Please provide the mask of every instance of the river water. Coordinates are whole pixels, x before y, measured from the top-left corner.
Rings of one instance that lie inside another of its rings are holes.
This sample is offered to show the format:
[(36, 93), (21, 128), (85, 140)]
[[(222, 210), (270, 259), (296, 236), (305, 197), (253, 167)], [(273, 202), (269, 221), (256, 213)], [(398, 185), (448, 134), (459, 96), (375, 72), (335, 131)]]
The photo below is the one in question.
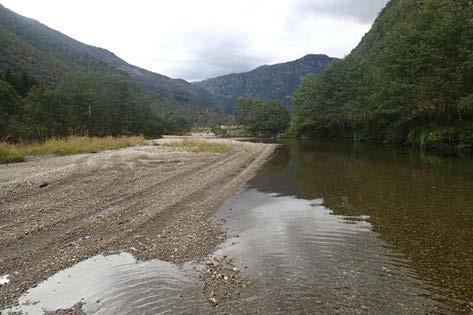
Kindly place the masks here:
[[(336, 141), (301, 141), (289, 140), (283, 142), (270, 161), (242, 189), (240, 193), (225, 204), (216, 215), (216, 219), (225, 219), (228, 239), (212, 256), (231, 256), (244, 277), (251, 284), (248, 289), (252, 293), (226, 302), (215, 310), (225, 313), (366, 313), (375, 314), (470, 313), (473, 305), (473, 162), (471, 158), (445, 157), (391, 147)], [(192, 293), (201, 289), (198, 276), (199, 267), (190, 263), (179, 267), (160, 261), (137, 263), (130, 254), (123, 253), (115, 256), (97, 256), (59, 273), (24, 295), (15, 311), (41, 312), (39, 310), (69, 307), (80, 301), (85, 302), (84, 309), (89, 314), (110, 314), (205, 313), (209, 311), (208, 302)]]
[(288, 140), (258, 174), (249, 182), (238, 196), (223, 207), (220, 216), (228, 217), (229, 234), (240, 236), (229, 240), (220, 252), (236, 258), (243, 265), (247, 265), (252, 278), (259, 284), (256, 300), (263, 303), (253, 307), (271, 311), (311, 312), (372, 313), (437, 313), (470, 312), (473, 300), (473, 160), (469, 158), (444, 157), (392, 147), (335, 141), (298, 141)]

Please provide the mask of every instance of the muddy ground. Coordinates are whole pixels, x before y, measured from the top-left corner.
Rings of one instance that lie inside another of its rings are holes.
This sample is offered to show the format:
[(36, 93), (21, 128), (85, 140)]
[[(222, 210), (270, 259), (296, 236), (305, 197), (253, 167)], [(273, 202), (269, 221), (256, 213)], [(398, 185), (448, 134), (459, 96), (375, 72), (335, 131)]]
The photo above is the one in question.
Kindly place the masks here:
[(205, 257), (212, 252), (225, 236), (222, 229), (212, 221), (212, 217), (222, 203), (237, 191), (271, 155), (276, 146), (269, 144), (230, 142), (235, 148), (234, 152), (224, 154), (208, 153), (193, 153), (158, 145), (135, 147), (114, 151), (63, 157), (51, 157), (35, 158), (24, 163), (5, 165), (0, 165), (0, 276), (9, 274), (10, 283), (0, 286), (0, 309), (15, 304), (22, 293), (59, 271), (97, 254), (124, 250), (131, 253), (141, 260), (158, 259), (179, 263)]

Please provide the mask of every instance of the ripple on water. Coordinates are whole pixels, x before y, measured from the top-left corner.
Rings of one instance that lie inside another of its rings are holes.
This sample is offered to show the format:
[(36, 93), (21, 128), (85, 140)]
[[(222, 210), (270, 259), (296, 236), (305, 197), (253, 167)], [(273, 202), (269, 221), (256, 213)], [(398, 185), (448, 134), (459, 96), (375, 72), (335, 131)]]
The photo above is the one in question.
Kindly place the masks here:
[(306, 310), (333, 311), (337, 310), (350, 312), (368, 310), (372, 312), (412, 312), (437, 311), (444, 306), (431, 298), (431, 291), (427, 290), (428, 286), (417, 279), (402, 256), (391, 251), (390, 246), (379, 239), (377, 233), (373, 231), (368, 216), (337, 216), (323, 206), (323, 200), (306, 200), (294, 197), (263, 192), (247, 187), (234, 199), (229, 201), (220, 211), (219, 216), (228, 217), (227, 224), (229, 235), (239, 235), (231, 238), (217, 251), (217, 256), (225, 255), (233, 257), (258, 287), (256, 291), (261, 305), (256, 302), (254, 307), (265, 311), (276, 311), (281, 310), (298, 312)]

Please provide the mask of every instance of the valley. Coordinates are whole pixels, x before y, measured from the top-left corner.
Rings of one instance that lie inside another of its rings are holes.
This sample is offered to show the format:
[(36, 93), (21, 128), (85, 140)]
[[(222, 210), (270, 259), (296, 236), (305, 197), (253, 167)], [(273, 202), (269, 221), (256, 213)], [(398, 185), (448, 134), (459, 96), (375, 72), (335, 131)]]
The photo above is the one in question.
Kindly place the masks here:
[(473, 314), (473, 4), (471, 0), (395, 0), (363, 1), (346, 0), (230, 1), (157, 1), (119, 2), (69, 1), (0, 0), (0, 45), (0, 314), (275, 314)]

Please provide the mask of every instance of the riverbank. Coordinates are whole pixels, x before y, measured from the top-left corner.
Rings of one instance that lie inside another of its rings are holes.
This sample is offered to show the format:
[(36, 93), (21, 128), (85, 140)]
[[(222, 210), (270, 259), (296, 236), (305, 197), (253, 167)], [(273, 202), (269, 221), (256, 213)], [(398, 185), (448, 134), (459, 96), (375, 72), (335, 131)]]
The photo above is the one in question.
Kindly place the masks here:
[(42, 155), (55, 155), (59, 156), (70, 155), (85, 153), (95, 153), (106, 150), (118, 149), (132, 146), (143, 145), (147, 142), (143, 136), (128, 136), (112, 137), (112, 136), (97, 138), (99, 137), (75, 136), (71, 136), (64, 139), (51, 138), (42, 143), (37, 143), (13, 145), (4, 142), (0, 142), (0, 164), (24, 162), (28, 157)]
[(0, 275), (10, 281), (0, 286), (0, 303), (2, 307), (14, 304), (22, 293), (57, 272), (95, 255), (121, 251), (128, 251), (141, 260), (159, 259), (179, 264), (190, 260), (207, 257), (225, 237), (221, 227), (211, 222), (211, 218), (223, 202), (238, 191), (242, 184), (246, 182), (274, 151), (275, 145), (270, 144), (248, 143), (216, 139), (199, 139), (213, 145), (225, 145), (234, 148), (226, 153), (194, 152), (188, 148), (177, 145), (162, 145), (184, 140), (166, 138), (154, 141), (154, 145), (131, 147), (119, 150), (60, 157), (40, 157), (24, 163), (0, 165), (0, 230)]

